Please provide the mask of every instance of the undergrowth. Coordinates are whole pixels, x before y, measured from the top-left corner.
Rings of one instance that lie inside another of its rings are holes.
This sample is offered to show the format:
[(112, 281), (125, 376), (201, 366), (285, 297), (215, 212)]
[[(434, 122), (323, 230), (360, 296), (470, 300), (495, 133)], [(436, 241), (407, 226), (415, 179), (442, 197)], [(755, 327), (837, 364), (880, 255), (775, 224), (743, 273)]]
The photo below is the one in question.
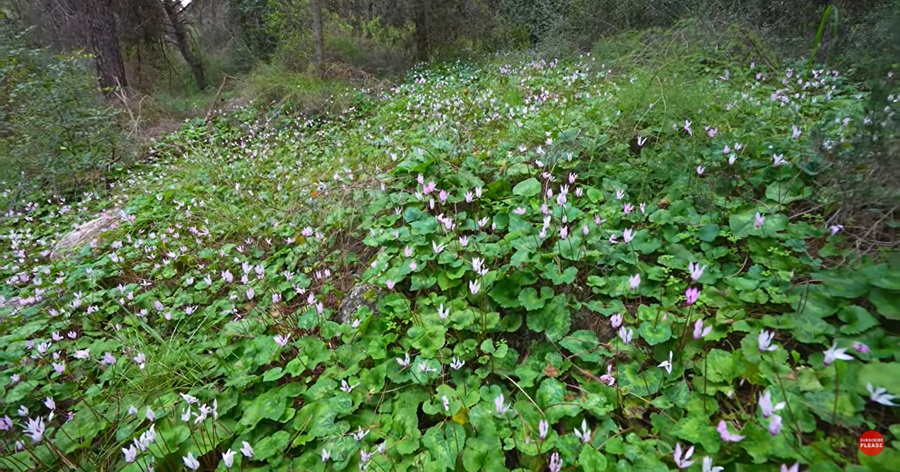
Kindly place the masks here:
[[(815, 168), (853, 150), (870, 114), (869, 92), (832, 70), (699, 60), (666, 66), (609, 67), (613, 58), (596, 54), (563, 61), (505, 59), (482, 65), (455, 63), (417, 69), (393, 90), (341, 95), (338, 114), (297, 117), (281, 108), (244, 108), (207, 121), (198, 118), (156, 144), (151, 159), (115, 181), (108, 193), (68, 202), (46, 193), (8, 210), (1, 224), (3, 304), (0, 320), (3, 469), (46, 470), (69, 464), (84, 470), (427, 470), (775, 470), (888, 470), (898, 459), (893, 395), (900, 395), (896, 321), (900, 315), (900, 260), (890, 244), (857, 251), (836, 200), (821, 199)], [(48, 258), (57, 236), (109, 208), (124, 213), (120, 226), (64, 258)], [(887, 449), (875, 458), (857, 452), (857, 438), (869, 428), (885, 434)], [(893, 97), (876, 105), (892, 114), (897, 106)], [(286, 80), (283, 93), (304, 93)], [(825, 153), (815, 144), (827, 141), (835, 152)], [(882, 139), (897, 139), (885, 126)]]

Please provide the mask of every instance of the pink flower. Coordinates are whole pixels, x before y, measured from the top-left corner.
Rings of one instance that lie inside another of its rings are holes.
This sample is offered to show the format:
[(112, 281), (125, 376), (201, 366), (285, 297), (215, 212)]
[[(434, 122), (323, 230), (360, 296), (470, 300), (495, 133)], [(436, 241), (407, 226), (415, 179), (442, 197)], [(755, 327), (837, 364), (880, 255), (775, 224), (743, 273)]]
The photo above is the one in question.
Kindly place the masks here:
[(394, 286), (395, 286), (395, 282), (391, 280), (387, 280), (385, 281), (385, 285), (389, 290), (393, 290)]
[(700, 339), (704, 337), (710, 333), (712, 329), (712, 326), (708, 326), (704, 327), (704, 324), (701, 318), (694, 322), (693, 339)]
[(439, 193), (439, 200), (442, 204), (445, 203), (448, 197), (448, 192), (445, 190), (441, 190)]
[(684, 123), (683, 127), (684, 131), (688, 133), (691, 137), (693, 135), (691, 127), (692, 122), (688, 120), (685, 120)]
[(700, 293), (700, 289), (695, 287), (690, 287), (685, 291), (686, 303), (689, 306), (693, 304), (698, 300)]
[(869, 353), (872, 349), (867, 345), (863, 343), (859, 342), (854, 342), (852, 345), (853, 349), (861, 353)]
[(739, 442), (744, 439), (744, 436), (729, 432), (727, 423), (722, 419), (718, 424), (716, 429), (720, 435), (721, 439), (726, 442)]
[(617, 329), (622, 325), (623, 321), (623, 315), (617, 313), (613, 315), (612, 316), (610, 320), (611, 326), (613, 329)]
[(623, 206), (623, 213), (627, 215), (628, 214), (629, 214), (633, 211), (634, 207), (633, 204), (629, 203), (625, 203)]
[(760, 229), (764, 224), (765, 220), (765, 217), (758, 212), (755, 214), (754, 221), (754, 226), (756, 229)]
[(761, 394), (758, 400), (758, 404), (764, 417), (768, 417), (772, 415), (777, 411), (782, 410), (786, 406), (786, 402), (778, 402), (777, 404), (773, 403), (770, 392), (766, 391), (762, 394)]
[(616, 381), (615, 377), (612, 374), (612, 366), (611, 364), (607, 366), (607, 373), (600, 377), (600, 381), (610, 387), (614, 385)]
[(774, 436), (778, 435), (780, 433), (782, 426), (782, 417), (776, 414), (772, 416), (772, 417), (768, 426), (768, 430), (771, 435)]

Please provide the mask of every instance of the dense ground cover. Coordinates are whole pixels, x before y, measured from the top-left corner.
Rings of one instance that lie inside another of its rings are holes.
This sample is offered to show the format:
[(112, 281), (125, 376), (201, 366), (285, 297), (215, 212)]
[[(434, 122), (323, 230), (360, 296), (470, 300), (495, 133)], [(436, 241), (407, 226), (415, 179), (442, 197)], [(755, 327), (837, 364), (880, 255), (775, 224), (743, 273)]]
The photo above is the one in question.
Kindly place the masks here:
[[(873, 458), (857, 453), (858, 434), (875, 428), (891, 440), (899, 433), (891, 394), (900, 394), (896, 321), (900, 314), (900, 259), (893, 253), (856, 254), (814, 179), (833, 159), (844, 159), (861, 133), (889, 140), (897, 98), (891, 96), (870, 113), (869, 95), (836, 71), (748, 64), (679, 63), (679, 67), (618, 69), (587, 55), (570, 61), (510, 60), (480, 66), (455, 64), (416, 70), (407, 82), (386, 93), (358, 93), (345, 113), (326, 119), (298, 119), (275, 110), (244, 109), (206, 123), (194, 120), (156, 145), (152, 159), (117, 179), (109, 191), (70, 202), (44, 194), (8, 210), (1, 222), (3, 297), (16, 303), (0, 313), (2, 469), (165, 470), (580, 470), (799, 470), (886, 470), (900, 459), (895, 445)], [(60, 234), (112, 207), (127, 214), (119, 228), (65, 258), (47, 257)], [(340, 310), (349, 292), (360, 304)]]

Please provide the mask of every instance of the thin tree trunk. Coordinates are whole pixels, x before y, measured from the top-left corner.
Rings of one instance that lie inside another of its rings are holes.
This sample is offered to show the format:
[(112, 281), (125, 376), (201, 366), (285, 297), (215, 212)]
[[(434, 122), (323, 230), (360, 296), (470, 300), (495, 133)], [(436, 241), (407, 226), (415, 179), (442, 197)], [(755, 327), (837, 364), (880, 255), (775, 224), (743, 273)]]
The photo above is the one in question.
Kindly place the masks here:
[(321, 0), (311, 0), (310, 5), (312, 11), (314, 44), (314, 61), (317, 74), (321, 77), (323, 74), (323, 63), (324, 47), (323, 26)]
[(178, 17), (178, 4), (172, 0), (163, 0), (162, 5), (172, 27), (173, 35), (177, 46), (182, 56), (189, 66), (195, 78), (198, 88), (202, 90), (207, 88), (207, 83), (202, 63), (198, 56), (194, 54), (190, 47), (188, 36), (183, 24)]

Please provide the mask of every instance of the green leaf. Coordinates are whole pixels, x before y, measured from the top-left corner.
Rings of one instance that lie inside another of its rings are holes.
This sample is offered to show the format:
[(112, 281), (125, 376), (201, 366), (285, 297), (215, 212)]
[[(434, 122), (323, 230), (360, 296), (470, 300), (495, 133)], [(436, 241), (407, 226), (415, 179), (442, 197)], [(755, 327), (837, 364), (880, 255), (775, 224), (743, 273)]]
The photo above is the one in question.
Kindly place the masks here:
[(890, 320), (900, 320), (900, 291), (896, 291), (879, 288), (873, 288), (870, 293), (868, 299), (876, 308), (879, 313)]
[(548, 421), (552, 424), (556, 423), (559, 419), (565, 416), (576, 416), (580, 411), (580, 406), (571, 402), (566, 400), (566, 386), (561, 382), (552, 378), (547, 378), (541, 384), (536, 394), (535, 400), (543, 410)]
[(781, 204), (787, 204), (808, 197), (811, 191), (810, 187), (806, 186), (802, 182), (796, 181), (792, 183), (778, 181), (772, 183), (767, 186), (765, 194), (767, 198)]
[(506, 277), (495, 282), (488, 293), (489, 297), (501, 306), (505, 308), (514, 308), (520, 306), (520, 302), (518, 297), (520, 289), (519, 283), (511, 277)]
[(707, 362), (707, 375), (709, 379), (714, 382), (730, 382), (738, 375), (737, 368), (734, 356), (731, 352), (727, 352), (720, 349), (713, 349), (708, 353)]
[(577, 276), (577, 269), (573, 266), (567, 267), (564, 271), (560, 272), (558, 266), (554, 263), (550, 263), (545, 266), (543, 274), (544, 278), (550, 280), (556, 285), (572, 284)]
[(541, 183), (535, 178), (533, 177), (520, 182), (513, 188), (513, 194), (518, 196), (525, 197), (532, 197), (540, 193), (541, 189)]
[(253, 445), (254, 451), (254, 460), (264, 461), (277, 454), (282, 457), (281, 453), (287, 449), (287, 445), (291, 438), (291, 434), (287, 431), (279, 431), (267, 436)]
[(871, 315), (866, 309), (856, 305), (849, 305), (841, 308), (838, 312), (838, 316), (843, 322), (847, 323), (840, 328), (841, 332), (847, 334), (859, 334), (878, 324), (877, 319)]
[(602, 471), (606, 469), (607, 465), (606, 457), (595, 449), (589, 444), (584, 444), (578, 458), (578, 464), (586, 471)]
[(565, 337), (560, 341), (560, 345), (568, 350), (577, 357), (587, 362), (599, 362), (606, 356), (610, 354), (606, 349), (601, 348), (597, 336), (594, 332), (587, 330), (578, 330)]
[(538, 332), (543, 332), (552, 341), (556, 341), (560, 339), (568, 333), (571, 322), (570, 312), (567, 306), (565, 295), (557, 295), (550, 300), (543, 309), (536, 311), (528, 312), (526, 322), (529, 329)]
[(431, 471), (445, 471), (455, 469), (456, 461), (461, 452), (465, 450), (466, 434), (463, 426), (451, 421), (430, 428), (425, 434), (422, 439), (423, 446), (429, 451), (431, 462), (426, 462), (425, 469)]
[(665, 342), (671, 338), (671, 327), (667, 322), (658, 323), (646, 321), (641, 323), (639, 330), (640, 335), (649, 345), (656, 345)]
[(719, 233), (719, 226), (714, 224), (707, 224), (700, 228), (697, 234), (698, 238), (702, 241), (707, 242), (711, 242), (715, 240)]
[(542, 308), (546, 304), (546, 300), (552, 297), (553, 291), (548, 287), (541, 287), (541, 294), (539, 297), (537, 290), (533, 287), (526, 287), (519, 292), (518, 299), (521, 304), (526, 310), (533, 311)]

